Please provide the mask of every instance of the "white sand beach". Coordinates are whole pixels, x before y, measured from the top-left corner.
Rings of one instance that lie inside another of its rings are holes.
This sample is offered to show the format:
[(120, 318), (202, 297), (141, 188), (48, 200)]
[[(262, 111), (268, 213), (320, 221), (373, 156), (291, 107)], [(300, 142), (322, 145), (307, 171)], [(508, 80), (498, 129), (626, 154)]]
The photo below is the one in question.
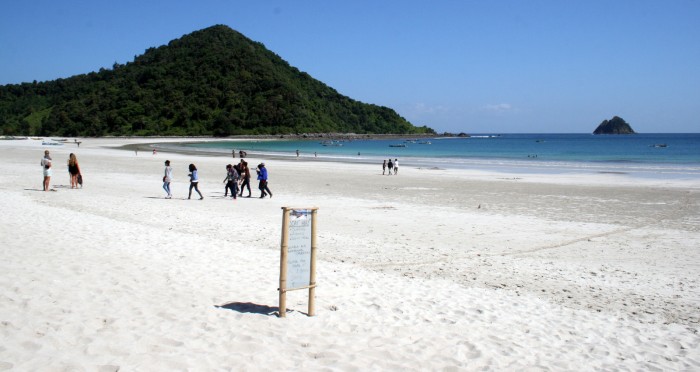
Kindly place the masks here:
[[(253, 198), (223, 199), (225, 168), (231, 157), (125, 151), (117, 147), (150, 139), (82, 139), (82, 145), (44, 146), (33, 140), (0, 140), (0, 196), (0, 371), (36, 371), (387, 370), (508, 371), (531, 370), (700, 370), (700, 181), (632, 178), (623, 174), (510, 174), (465, 170), (419, 169), (403, 163), (398, 176), (381, 176), (381, 165), (249, 158), (251, 169), (263, 160), (269, 169), (272, 198), (258, 199), (257, 182), (252, 182)], [(316, 317), (306, 316), (307, 291), (288, 292), (286, 318), (277, 317), (282, 206), (319, 207)], [(84, 189), (71, 189), (65, 165), (70, 152), (76, 153), (85, 178)], [(42, 192), (40, 158), (48, 147), (54, 159), (53, 192)], [(187, 165), (197, 164), (204, 200), (187, 200)], [(170, 159), (174, 170), (173, 199), (166, 199), (161, 180), (164, 160)]]

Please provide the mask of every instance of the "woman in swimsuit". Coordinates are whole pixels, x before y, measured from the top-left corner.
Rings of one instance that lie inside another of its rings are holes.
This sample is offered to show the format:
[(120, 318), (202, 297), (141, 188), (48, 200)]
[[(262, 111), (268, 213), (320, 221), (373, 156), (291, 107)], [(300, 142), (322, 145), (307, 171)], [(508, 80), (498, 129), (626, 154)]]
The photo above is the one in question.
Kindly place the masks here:
[(71, 188), (78, 188), (78, 177), (81, 173), (79, 165), (77, 159), (76, 155), (70, 152), (68, 163), (68, 169), (70, 176), (70, 182)]

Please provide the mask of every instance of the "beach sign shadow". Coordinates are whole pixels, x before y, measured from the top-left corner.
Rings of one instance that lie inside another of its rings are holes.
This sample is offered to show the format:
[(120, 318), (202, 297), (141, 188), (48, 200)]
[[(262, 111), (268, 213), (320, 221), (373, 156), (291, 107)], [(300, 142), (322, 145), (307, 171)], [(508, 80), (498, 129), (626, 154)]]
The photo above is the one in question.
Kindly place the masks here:
[(280, 308), (257, 304), (249, 302), (233, 302), (228, 304), (220, 305), (215, 305), (215, 307), (220, 308), (236, 311), (242, 313), (249, 313), (265, 315), (271, 316), (277, 314)]

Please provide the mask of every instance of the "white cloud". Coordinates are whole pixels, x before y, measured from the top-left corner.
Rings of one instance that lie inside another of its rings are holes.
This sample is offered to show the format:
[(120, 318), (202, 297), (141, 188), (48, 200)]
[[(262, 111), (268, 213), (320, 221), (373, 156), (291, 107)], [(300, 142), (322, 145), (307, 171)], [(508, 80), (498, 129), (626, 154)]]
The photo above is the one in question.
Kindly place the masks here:
[(416, 103), (411, 106), (410, 111), (414, 114), (418, 115), (423, 114), (431, 114), (443, 112), (447, 111), (447, 107), (440, 105), (428, 105), (424, 103)]
[(503, 112), (512, 110), (512, 108), (511, 104), (505, 103), (500, 103), (498, 104), (490, 104), (483, 107), (483, 109), (487, 111), (498, 112)]

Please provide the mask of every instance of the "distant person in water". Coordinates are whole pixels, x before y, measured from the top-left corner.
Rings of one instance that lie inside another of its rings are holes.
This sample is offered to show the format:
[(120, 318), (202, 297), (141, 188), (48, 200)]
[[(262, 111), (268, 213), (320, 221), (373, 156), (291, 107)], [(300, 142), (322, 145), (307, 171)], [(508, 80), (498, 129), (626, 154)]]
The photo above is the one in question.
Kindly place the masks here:
[(50, 156), (49, 150), (45, 150), (44, 155), (40, 163), (42, 167), (43, 175), (43, 191), (50, 191), (50, 181), (52, 173), (51, 166), (52, 168), (52, 160)]
[(398, 160), (399, 159), (394, 159), (394, 174), (396, 175), (398, 172), (399, 165)]
[(167, 192), (166, 199), (171, 199), (172, 197), (170, 186), (172, 179), (172, 167), (170, 166), (170, 162), (171, 161), (167, 160), (164, 162), (165, 166), (163, 180), (163, 189)]
[(269, 194), (270, 198), (272, 197), (272, 193), (268, 186), (268, 173), (264, 163), (260, 163), (256, 171), (258, 175), (257, 178), (259, 181), (259, 188), (261, 192), (260, 198), (263, 198)]
[(192, 190), (195, 189), (195, 190), (200, 196), (200, 200), (202, 200), (203, 196), (198, 188), (198, 184), (199, 180), (198, 173), (196, 166), (194, 164), (190, 164), (189, 167), (189, 171), (190, 183), (188, 199), (190, 199), (192, 194)]

